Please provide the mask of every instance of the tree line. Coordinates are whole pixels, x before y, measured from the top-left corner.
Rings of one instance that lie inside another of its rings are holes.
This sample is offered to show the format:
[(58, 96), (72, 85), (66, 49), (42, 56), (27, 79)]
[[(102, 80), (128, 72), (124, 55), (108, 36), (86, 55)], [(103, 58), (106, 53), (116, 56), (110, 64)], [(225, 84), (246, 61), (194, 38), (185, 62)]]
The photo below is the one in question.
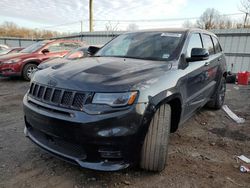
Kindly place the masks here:
[(196, 20), (196, 24), (189, 21), (185, 21), (183, 25), (183, 27), (196, 27), (209, 30), (210, 29), (222, 29), (241, 28), (250, 28), (249, 18), (250, 10), (250, 0), (242, 0), (239, 9), (244, 15), (241, 19), (237, 20), (234, 20), (230, 18), (230, 16), (219, 14), (221, 13), (217, 10), (213, 8), (209, 8), (205, 10), (201, 16)]
[(59, 32), (46, 30), (30, 29), (22, 27), (20, 27), (16, 24), (12, 22), (4, 22), (4, 23), (0, 25), (0, 36), (3, 37), (10, 37), (27, 38), (35, 38), (33, 39), (42, 38), (49, 38), (57, 36), (60, 34)]

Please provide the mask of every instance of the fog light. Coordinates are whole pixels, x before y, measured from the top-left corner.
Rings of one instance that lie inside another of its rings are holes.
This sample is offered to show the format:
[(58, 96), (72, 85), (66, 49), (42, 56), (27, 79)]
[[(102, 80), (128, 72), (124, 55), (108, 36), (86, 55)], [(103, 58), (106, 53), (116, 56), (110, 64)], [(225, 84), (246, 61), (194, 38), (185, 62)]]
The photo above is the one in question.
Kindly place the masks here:
[(123, 136), (127, 134), (129, 130), (130, 129), (128, 129), (124, 127), (115, 127), (117, 128), (113, 128), (99, 131), (97, 134), (103, 137), (118, 136)]

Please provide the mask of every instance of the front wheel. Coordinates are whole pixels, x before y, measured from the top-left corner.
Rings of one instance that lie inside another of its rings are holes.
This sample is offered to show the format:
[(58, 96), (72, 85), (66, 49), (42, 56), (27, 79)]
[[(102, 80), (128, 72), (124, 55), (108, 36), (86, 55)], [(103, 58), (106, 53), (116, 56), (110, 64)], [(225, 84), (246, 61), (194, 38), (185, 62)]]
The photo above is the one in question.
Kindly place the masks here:
[(36, 71), (37, 67), (37, 65), (35, 64), (28, 64), (24, 66), (22, 76), (24, 80), (29, 81), (31, 79), (31, 75)]
[(141, 159), (140, 164), (141, 168), (146, 170), (153, 171), (162, 171), (165, 167), (167, 159), (167, 153), (169, 136), (170, 132), (171, 120), (171, 109), (170, 105), (166, 104), (164, 104), (160, 106), (160, 107), (155, 113), (150, 123), (150, 125), (144, 141), (141, 153)]

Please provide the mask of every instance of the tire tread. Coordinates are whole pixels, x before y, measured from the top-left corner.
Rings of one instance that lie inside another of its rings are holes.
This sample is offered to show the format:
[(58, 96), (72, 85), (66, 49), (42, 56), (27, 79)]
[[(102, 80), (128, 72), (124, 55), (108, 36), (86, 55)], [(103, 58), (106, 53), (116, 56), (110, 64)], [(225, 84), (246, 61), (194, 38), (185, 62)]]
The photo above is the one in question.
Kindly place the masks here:
[(149, 128), (144, 141), (142, 149), (141, 162), (141, 168), (152, 171), (162, 171), (164, 168), (166, 163), (167, 155), (167, 151), (168, 139), (170, 131), (171, 119), (171, 109), (170, 105), (166, 104), (163, 104), (158, 108), (153, 117), (150, 123)]

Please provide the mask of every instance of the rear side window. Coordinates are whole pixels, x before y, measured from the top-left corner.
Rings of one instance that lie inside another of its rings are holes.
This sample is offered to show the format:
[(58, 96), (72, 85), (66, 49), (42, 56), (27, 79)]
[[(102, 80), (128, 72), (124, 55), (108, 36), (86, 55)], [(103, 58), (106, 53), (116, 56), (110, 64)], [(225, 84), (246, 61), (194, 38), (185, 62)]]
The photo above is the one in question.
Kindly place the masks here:
[(215, 54), (214, 49), (213, 43), (211, 38), (210, 35), (204, 34), (202, 34), (202, 38), (204, 47), (205, 48), (208, 50), (210, 55)]
[(215, 53), (218, 53), (222, 51), (221, 47), (217, 38), (212, 36), (213, 41), (215, 50)]
[(191, 57), (191, 52), (192, 48), (202, 48), (202, 44), (201, 40), (200, 35), (199, 33), (196, 33), (191, 35), (187, 49), (187, 57)]

